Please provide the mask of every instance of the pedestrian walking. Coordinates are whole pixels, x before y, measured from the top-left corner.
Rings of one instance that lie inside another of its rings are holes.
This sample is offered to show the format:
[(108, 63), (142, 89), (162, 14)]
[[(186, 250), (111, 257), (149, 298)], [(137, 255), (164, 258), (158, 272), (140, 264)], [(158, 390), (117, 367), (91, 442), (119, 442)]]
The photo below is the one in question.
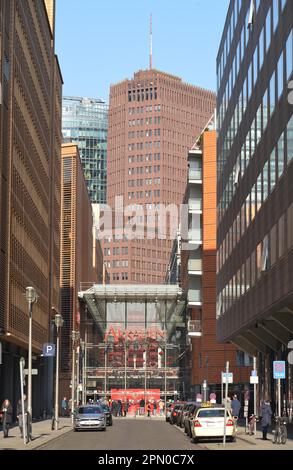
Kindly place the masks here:
[(161, 399), (159, 403), (160, 414), (162, 417), (164, 410), (164, 403)]
[(9, 431), (9, 427), (12, 423), (12, 407), (10, 401), (7, 399), (5, 399), (1, 407), (2, 420), (3, 432), (4, 438), (7, 438), (8, 436)]
[(260, 412), (261, 420), (261, 424), (263, 436), (262, 439), (264, 440), (268, 440), (267, 437), (268, 430), (272, 420), (272, 411), (271, 407), (270, 402), (269, 400), (265, 400), (262, 404)]
[(156, 401), (154, 401), (153, 410), (153, 415), (156, 416), (157, 412), (157, 405)]
[(18, 423), (20, 431), (21, 438), (23, 438), (23, 427), (26, 423), (27, 409), (28, 406), (27, 399), (26, 395), (23, 396), (24, 402), (24, 413), (25, 423), (24, 422), (23, 424), (22, 405), (22, 401), (20, 398), (17, 404), (17, 415)]
[(237, 396), (235, 393), (231, 402), (231, 407), (232, 415), (233, 417), (238, 419), (241, 407), (241, 404), (237, 397)]
[(145, 413), (145, 400), (142, 398), (140, 401), (140, 405), (139, 414), (142, 415)]
[(152, 410), (151, 405), (148, 401), (148, 403), (146, 407), (147, 415), (150, 419), (151, 415), (151, 408)]
[(118, 400), (117, 409), (118, 413), (118, 417), (121, 417), (122, 415), (122, 404), (121, 400)]
[(66, 396), (62, 399), (61, 404), (61, 416), (63, 417), (67, 416), (68, 410), (68, 402)]

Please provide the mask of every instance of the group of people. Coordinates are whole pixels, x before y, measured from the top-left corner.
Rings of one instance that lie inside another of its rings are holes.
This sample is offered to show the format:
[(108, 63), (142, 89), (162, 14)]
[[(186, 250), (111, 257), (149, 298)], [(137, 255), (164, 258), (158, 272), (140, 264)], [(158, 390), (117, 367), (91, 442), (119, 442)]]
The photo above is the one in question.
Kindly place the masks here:
[[(272, 418), (274, 414), (275, 410), (272, 401), (271, 403), (268, 399), (263, 401), (260, 407), (260, 411), (259, 416), (263, 435), (262, 440), (268, 440), (267, 436), (269, 428), (272, 423)], [(234, 418), (238, 419), (240, 412), (241, 408), (241, 404), (236, 394), (232, 398), (228, 398), (227, 404)]]
[[(11, 403), (8, 399), (5, 399), (1, 406), (0, 413), (1, 413), (1, 417), (3, 432), (3, 437), (6, 438), (8, 437), (10, 427), (13, 423), (13, 409)], [(23, 422), (22, 403), (21, 398), (17, 404), (17, 408), (16, 413), (21, 436), (21, 439), (23, 436)], [(25, 417), (27, 414), (27, 399), (25, 394), (24, 396), (24, 411)]]

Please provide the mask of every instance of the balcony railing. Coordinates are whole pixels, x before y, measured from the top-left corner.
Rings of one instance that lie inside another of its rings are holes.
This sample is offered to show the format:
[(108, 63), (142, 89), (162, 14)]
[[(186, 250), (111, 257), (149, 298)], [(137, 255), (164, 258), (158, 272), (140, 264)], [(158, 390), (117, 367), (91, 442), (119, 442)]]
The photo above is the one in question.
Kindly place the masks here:
[(188, 336), (201, 336), (202, 334), (202, 324), (201, 320), (189, 320), (188, 325)]
[(200, 169), (189, 169), (189, 180), (193, 180), (200, 181), (202, 180), (202, 170)]
[(189, 210), (197, 210), (201, 211), (202, 209), (202, 199), (189, 199), (188, 203), (189, 207)]
[(202, 260), (200, 259), (189, 259), (188, 262), (188, 270), (191, 271), (202, 271)]
[(188, 233), (188, 239), (190, 242), (195, 241), (201, 241), (202, 239), (202, 230), (200, 229), (190, 229)]
[(202, 298), (201, 289), (195, 288), (197, 289), (193, 289), (191, 287), (188, 291), (188, 302), (191, 303), (200, 303), (202, 302)]

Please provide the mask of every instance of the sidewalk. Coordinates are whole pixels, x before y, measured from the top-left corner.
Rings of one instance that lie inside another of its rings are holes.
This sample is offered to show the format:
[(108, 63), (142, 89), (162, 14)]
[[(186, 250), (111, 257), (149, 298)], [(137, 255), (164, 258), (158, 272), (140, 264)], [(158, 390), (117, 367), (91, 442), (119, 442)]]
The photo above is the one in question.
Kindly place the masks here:
[(20, 433), (19, 428), (20, 427), (16, 426), (10, 429), (8, 438), (3, 439), (3, 433), (1, 427), (0, 442), (0, 450), (33, 450), (43, 445), (56, 439), (72, 430), (71, 419), (69, 418), (60, 418), (59, 423), (59, 431), (51, 431), (51, 420), (46, 420), (32, 423), (32, 430), (33, 440), (26, 445), (24, 444), (23, 439), (20, 438)]
[[(237, 441), (234, 443), (227, 442), (226, 447), (224, 447), (222, 442), (212, 442), (204, 441), (203, 445), (204, 445), (206, 449), (213, 450), (254, 450), (283, 450), (293, 451), (292, 425), (288, 425), (288, 437), (287, 441), (285, 445), (281, 445), (273, 444), (272, 440), (273, 436), (272, 432), (268, 432), (268, 441), (262, 441), (262, 433), (260, 429), (257, 430), (256, 437), (253, 435), (251, 436), (245, 433), (245, 428), (242, 426), (238, 426)], [(203, 442), (201, 440), (200, 444)]]

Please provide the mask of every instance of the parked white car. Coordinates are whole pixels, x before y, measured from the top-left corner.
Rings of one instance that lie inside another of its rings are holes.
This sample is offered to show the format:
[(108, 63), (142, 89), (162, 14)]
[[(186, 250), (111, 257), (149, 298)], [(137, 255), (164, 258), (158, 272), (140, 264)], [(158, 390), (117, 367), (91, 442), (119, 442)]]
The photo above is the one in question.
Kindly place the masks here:
[[(195, 416), (191, 418), (190, 425), (193, 442), (198, 442), (200, 438), (223, 438), (224, 432), (224, 416), (225, 411), (224, 407), (218, 406), (207, 406), (205, 407), (201, 407), (196, 411)], [(232, 441), (232, 442), (236, 440), (236, 424), (229, 410), (227, 410), (226, 425), (226, 433), (227, 441)]]

